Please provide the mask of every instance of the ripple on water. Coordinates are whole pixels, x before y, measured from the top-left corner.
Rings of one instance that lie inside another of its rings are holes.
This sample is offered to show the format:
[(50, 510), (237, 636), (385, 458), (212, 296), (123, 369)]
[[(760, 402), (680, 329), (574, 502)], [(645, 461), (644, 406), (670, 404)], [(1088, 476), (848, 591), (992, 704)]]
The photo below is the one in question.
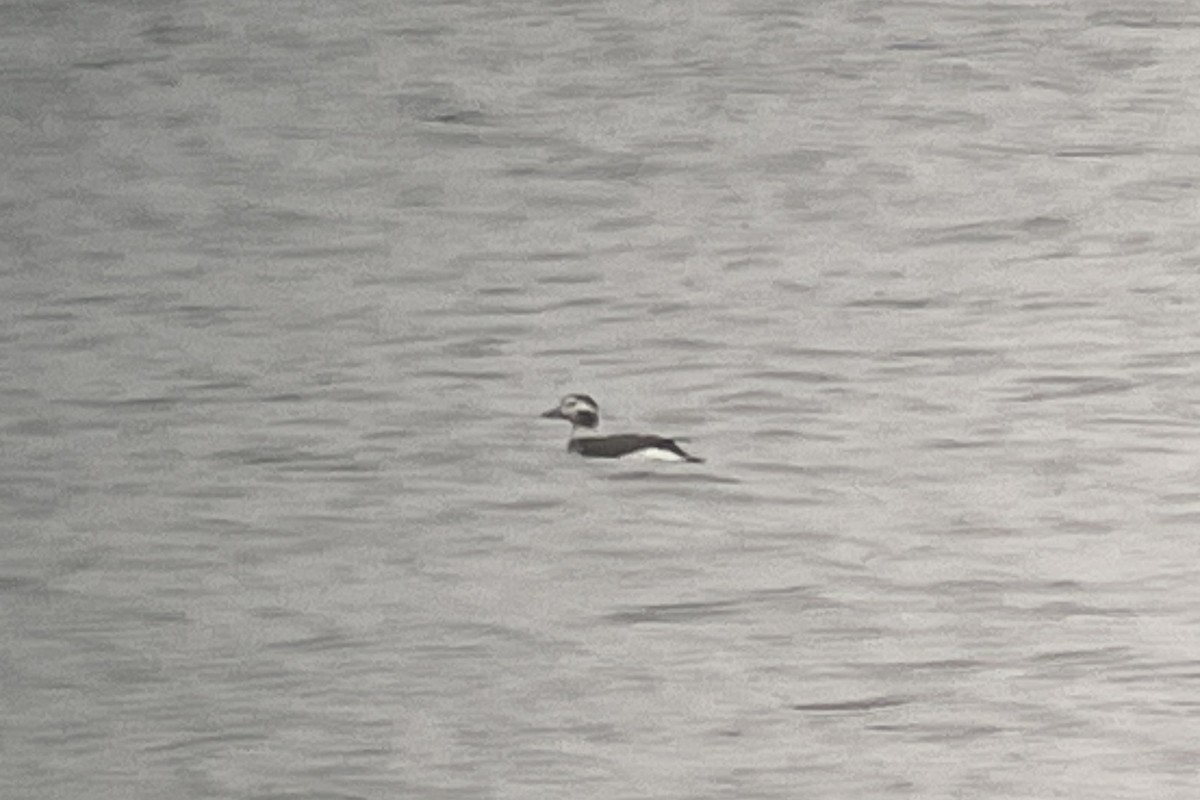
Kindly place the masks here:
[(649, 623), (680, 624), (713, 619), (741, 613), (743, 610), (741, 601), (726, 600), (724, 601), (704, 601), (649, 605), (632, 608), (608, 614), (603, 618), (609, 622), (632, 625)]
[(883, 695), (885, 696), (873, 696), (841, 701), (797, 704), (791, 706), (792, 710), (825, 714), (858, 714), (903, 706), (914, 702), (911, 698), (899, 696)]
[(1056, 374), (1026, 378), (1017, 383), (1035, 387), (1019, 391), (1008, 398), (1008, 402), (1023, 403), (1049, 402), (1098, 395), (1108, 395), (1124, 393), (1134, 390), (1138, 385), (1135, 381), (1099, 375)]

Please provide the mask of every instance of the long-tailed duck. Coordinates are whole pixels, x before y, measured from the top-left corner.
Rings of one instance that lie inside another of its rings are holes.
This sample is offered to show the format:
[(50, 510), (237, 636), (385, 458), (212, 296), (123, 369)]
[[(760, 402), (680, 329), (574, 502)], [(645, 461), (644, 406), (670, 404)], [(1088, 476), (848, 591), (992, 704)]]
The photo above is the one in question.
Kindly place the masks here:
[(607, 436), (580, 435), (581, 430), (590, 432), (599, 426), (599, 407), (594, 399), (584, 394), (569, 394), (562, 398), (558, 406), (543, 413), (541, 417), (567, 420), (573, 424), (567, 450), (586, 457), (603, 458), (645, 459), (678, 462), (702, 463), (704, 459), (690, 455), (681, 448), (674, 440), (656, 435), (626, 434)]

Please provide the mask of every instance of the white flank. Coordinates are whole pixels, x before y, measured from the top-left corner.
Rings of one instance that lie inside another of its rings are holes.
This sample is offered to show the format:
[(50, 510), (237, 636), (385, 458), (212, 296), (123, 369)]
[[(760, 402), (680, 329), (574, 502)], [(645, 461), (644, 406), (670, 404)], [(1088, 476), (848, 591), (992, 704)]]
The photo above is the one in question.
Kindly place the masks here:
[(633, 451), (621, 457), (621, 460), (647, 460), (671, 462), (684, 462), (684, 458), (670, 451), (655, 447), (648, 447)]

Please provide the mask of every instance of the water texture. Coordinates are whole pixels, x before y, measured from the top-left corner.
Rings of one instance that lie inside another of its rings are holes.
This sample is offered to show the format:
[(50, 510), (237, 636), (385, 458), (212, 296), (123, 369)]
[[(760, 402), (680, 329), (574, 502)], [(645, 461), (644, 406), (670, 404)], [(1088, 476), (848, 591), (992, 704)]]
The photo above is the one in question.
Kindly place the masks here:
[[(1200, 10), (1187, 1), (590, 3), (565, 0), (486, 2), (164, 3), (0, 4), (0, 796), (14, 799), (315, 798), (1197, 798), (1200, 718), (1200, 384)], [(598, 398), (606, 429), (678, 435), (705, 465), (593, 463), (566, 454), (566, 427), (536, 417), (569, 390)]]

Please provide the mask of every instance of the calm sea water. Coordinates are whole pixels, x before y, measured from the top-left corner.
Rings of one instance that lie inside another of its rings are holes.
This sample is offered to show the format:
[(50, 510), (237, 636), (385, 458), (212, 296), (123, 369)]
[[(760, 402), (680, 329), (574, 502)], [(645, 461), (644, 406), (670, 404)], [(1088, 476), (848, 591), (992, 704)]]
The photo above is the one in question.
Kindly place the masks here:
[[(507, 2), (113, 3), (0, 5), (0, 735), (0, 797), (65, 798), (1195, 798), (1200, 790), (1200, 465), (1200, 208), (1200, 13), (1191, 2)], [(607, 428), (683, 436), (706, 465), (626, 466), (568, 457), (565, 427), (536, 417), (569, 390), (598, 398)]]

